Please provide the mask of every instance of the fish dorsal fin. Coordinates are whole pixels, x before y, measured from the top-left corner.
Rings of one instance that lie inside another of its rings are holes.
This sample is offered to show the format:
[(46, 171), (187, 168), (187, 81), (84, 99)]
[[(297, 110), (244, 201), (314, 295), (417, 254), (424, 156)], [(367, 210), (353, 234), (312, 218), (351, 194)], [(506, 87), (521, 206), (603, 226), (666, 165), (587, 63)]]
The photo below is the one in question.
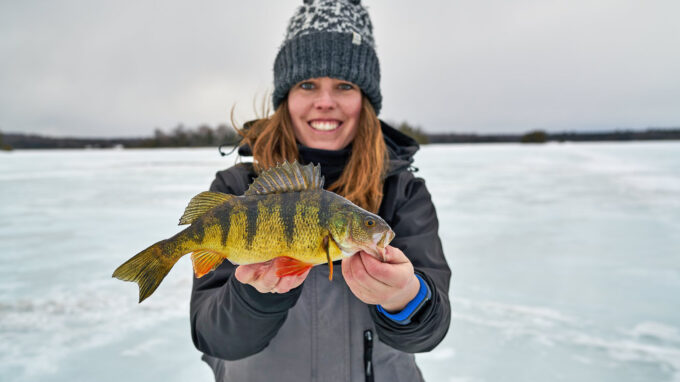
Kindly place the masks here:
[(322, 189), (324, 180), (321, 174), (319, 165), (308, 164), (303, 166), (296, 161), (291, 164), (286, 161), (275, 167), (270, 168), (262, 172), (252, 183), (244, 195), (259, 195), (279, 193), (316, 189)]
[(179, 225), (190, 224), (209, 210), (214, 207), (224, 203), (234, 197), (233, 195), (226, 194), (218, 192), (205, 191), (193, 197), (186, 208), (184, 213), (180, 220)]

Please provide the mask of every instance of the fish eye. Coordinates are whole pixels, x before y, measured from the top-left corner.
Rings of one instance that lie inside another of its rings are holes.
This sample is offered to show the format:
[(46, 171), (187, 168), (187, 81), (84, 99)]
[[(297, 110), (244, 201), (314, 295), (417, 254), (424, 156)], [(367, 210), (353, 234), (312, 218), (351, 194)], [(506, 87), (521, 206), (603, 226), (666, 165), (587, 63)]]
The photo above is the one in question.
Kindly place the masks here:
[(371, 227), (375, 225), (375, 221), (372, 219), (368, 219), (365, 221), (365, 225), (368, 227)]

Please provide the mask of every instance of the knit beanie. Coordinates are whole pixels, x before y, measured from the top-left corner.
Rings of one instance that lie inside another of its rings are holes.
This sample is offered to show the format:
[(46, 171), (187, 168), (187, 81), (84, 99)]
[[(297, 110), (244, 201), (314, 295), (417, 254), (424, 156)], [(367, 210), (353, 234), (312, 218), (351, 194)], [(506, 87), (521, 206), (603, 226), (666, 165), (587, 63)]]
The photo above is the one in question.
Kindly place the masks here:
[(274, 83), (273, 104), (276, 109), (286, 97), (291, 87), (301, 81), (312, 78), (323, 77), (336, 78), (356, 84), (371, 103), (377, 115), (381, 109), (382, 97), (380, 91), (380, 70), (372, 33), (372, 25), (366, 9), (360, 4), (360, 0), (304, 0), (304, 4), (298, 9), (290, 21), (285, 39), (277, 55), (274, 65)]

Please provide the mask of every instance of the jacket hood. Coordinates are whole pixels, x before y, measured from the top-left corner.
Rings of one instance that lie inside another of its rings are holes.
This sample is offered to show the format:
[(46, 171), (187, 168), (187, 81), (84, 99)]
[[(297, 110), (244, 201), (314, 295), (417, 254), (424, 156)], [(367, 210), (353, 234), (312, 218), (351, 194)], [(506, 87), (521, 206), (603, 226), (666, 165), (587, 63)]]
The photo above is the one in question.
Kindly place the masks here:
[(386, 144), (390, 160), (388, 167), (387, 174), (388, 176), (407, 169), (410, 167), (414, 160), (414, 155), (419, 149), (419, 144), (412, 138), (388, 125), (385, 121), (380, 120), (384, 139)]
[[(419, 145), (414, 139), (395, 129), (385, 122), (380, 119), (381, 128), (389, 157), (389, 162), (387, 172), (387, 176), (403, 171), (409, 168), (413, 162), (415, 153), (419, 150)], [(252, 151), (249, 145), (245, 144), (238, 147), (238, 154), (243, 157), (252, 156)], [(252, 123), (252, 121), (244, 124), (244, 129), (247, 129)]]

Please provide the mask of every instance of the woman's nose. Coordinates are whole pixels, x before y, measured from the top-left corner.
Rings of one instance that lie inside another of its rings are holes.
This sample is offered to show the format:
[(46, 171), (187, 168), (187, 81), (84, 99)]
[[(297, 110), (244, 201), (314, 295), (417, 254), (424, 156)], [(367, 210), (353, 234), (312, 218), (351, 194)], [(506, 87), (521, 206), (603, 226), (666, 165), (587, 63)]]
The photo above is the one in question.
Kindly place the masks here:
[(336, 106), (336, 102), (333, 95), (330, 91), (323, 90), (318, 92), (318, 96), (315, 100), (314, 106), (318, 109), (331, 109)]

